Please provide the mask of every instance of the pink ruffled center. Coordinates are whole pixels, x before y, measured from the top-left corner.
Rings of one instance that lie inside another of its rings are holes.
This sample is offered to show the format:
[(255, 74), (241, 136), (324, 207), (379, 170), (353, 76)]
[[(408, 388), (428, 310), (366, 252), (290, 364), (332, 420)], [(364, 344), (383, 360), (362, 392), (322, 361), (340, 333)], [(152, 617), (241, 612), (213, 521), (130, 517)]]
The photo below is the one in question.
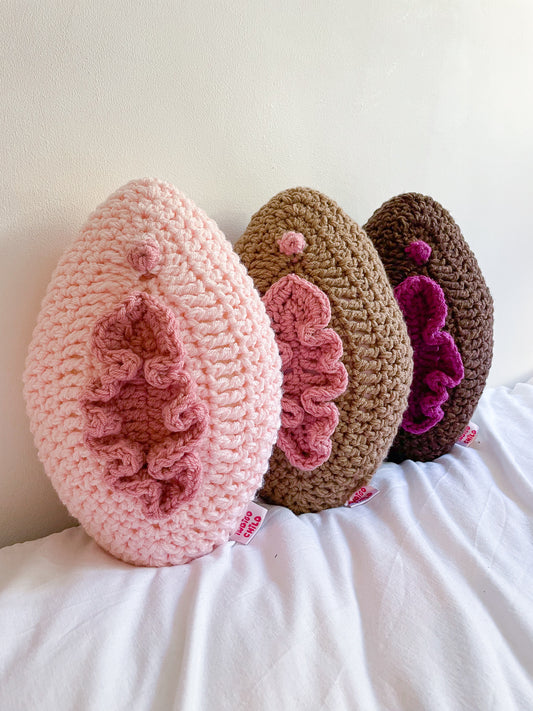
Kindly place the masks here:
[(408, 402), (408, 408), (404, 415), (402, 425), (403, 429), (413, 434), (423, 434), (441, 421), (444, 415), (442, 406), (449, 398), (448, 389), (456, 387), (464, 377), (464, 369), (460, 353), (451, 334), (443, 330), (447, 314), (447, 308), (444, 293), (438, 283), (426, 276), (419, 275), (408, 277), (395, 288), (394, 292), (405, 319), (413, 349), (414, 367), (413, 380)]
[(331, 437), (338, 423), (339, 417), (338, 409), (332, 401), (345, 391), (348, 383), (347, 371), (340, 360), (343, 353), (342, 341), (332, 328), (327, 328), (331, 317), (330, 304), (327, 295), (316, 286), (296, 275), (289, 274), (272, 285), (263, 298), (276, 338), (282, 361), (283, 377), (282, 415), (277, 444), (292, 465), (299, 469), (307, 471), (313, 470), (327, 460), (331, 453)]
[(197, 397), (195, 384), (185, 367), (183, 345), (180, 339), (178, 325), (173, 312), (152, 296), (137, 291), (117, 308), (96, 323), (91, 340), (91, 350), (98, 363), (99, 375), (89, 386), (80, 400), (85, 422), (84, 436), (88, 447), (105, 462), (105, 476), (112, 488), (126, 493), (139, 501), (147, 518), (167, 517), (180, 505), (192, 499), (198, 491), (202, 477), (202, 465), (195, 452), (208, 423), (208, 409)]

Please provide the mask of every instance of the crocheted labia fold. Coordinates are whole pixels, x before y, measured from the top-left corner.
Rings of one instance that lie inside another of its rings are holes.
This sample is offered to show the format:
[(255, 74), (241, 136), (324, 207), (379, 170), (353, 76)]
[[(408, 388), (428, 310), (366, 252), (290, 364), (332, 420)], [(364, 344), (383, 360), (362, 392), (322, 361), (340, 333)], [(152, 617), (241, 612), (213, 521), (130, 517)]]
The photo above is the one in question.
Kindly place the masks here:
[(417, 275), (405, 278), (395, 289), (394, 293), (405, 319), (413, 350), (414, 365), (413, 380), (408, 402), (408, 408), (404, 414), (402, 428), (413, 434), (421, 434), (431, 429), (444, 417), (442, 406), (449, 398), (448, 390), (457, 386), (465, 376), (461, 356), (452, 335), (444, 330), (447, 313), (447, 307), (444, 293), (438, 283), (426, 276)]
[(208, 409), (197, 397), (195, 384), (186, 368), (183, 348), (176, 319), (172, 311), (154, 297), (138, 291), (96, 323), (92, 336), (91, 351), (97, 363), (98, 375), (82, 395), (81, 404), (85, 420), (85, 440), (90, 449), (104, 462), (104, 475), (109, 485), (139, 500), (147, 517), (155, 519), (171, 515), (178, 506), (193, 499), (202, 483), (202, 465), (195, 451), (208, 423)]
[(270, 287), (263, 298), (276, 338), (282, 361), (283, 385), (281, 427), (278, 436), (277, 444), (292, 465), (304, 471), (311, 471), (329, 459), (332, 446), (331, 437), (339, 421), (338, 409), (333, 401), (345, 391), (348, 383), (347, 371), (340, 359), (343, 353), (342, 341), (332, 328), (327, 328), (331, 318), (331, 310), (328, 297), (317, 286), (294, 274), (288, 274)]

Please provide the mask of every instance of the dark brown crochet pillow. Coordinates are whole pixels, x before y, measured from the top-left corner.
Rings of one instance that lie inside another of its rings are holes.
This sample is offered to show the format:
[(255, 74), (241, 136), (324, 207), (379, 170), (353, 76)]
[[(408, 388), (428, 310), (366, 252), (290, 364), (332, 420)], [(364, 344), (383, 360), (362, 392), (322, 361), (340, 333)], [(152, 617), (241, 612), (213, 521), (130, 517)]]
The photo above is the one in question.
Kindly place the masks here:
[(493, 302), (475, 257), (450, 214), (432, 198), (414, 193), (399, 195), (384, 203), (372, 216), (364, 227), (379, 253), (406, 320), (414, 351), (414, 373), (408, 408), (388, 456), (389, 460), (399, 462), (408, 459), (428, 461), (448, 452), (460, 436), (472, 415), (484, 388), (491, 364), (493, 345)]
[(353, 492), (368, 482), (386, 455), (396, 433), (406, 406), (412, 375), (412, 352), (405, 324), (378, 254), (365, 233), (334, 201), (314, 190), (296, 187), (278, 194), (256, 213), (235, 248), (263, 298), (271, 319), (282, 358), (284, 377), (282, 408), (282, 425), (261, 493), (268, 502), (287, 506), (296, 513), (314, 512), (344, 504)]

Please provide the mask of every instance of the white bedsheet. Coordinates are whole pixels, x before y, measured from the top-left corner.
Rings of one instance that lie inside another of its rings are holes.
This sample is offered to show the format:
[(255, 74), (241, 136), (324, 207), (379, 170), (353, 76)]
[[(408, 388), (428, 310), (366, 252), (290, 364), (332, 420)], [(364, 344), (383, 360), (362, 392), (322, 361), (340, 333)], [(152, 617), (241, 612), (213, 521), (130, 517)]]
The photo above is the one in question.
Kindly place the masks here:
[(229, 543), (189, 565), (166, 569), (137, 569), (110, 558), (78, 528), (0, 551), (0, 707), (1, 711), (123, 710), (312, 710), (505, 711), (533, 709), (533, 383), (486, 391), (476, 415), (482, 441), (476, 450), (457, 447), (434, 464), (383, 464), (373, 482), (382, 492), (364, 506), (296, 517), (288, 510), (272, 506), (262, 529), (248, 547)]

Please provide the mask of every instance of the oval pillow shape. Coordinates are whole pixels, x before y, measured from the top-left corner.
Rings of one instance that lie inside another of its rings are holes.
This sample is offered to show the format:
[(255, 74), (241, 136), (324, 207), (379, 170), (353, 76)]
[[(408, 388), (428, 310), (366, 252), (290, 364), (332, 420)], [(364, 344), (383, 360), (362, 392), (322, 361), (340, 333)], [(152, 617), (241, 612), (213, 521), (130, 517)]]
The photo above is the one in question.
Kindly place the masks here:
[(290, 507), (295, 513), (314, 512), (344, 504), (352, 493), (367, 483), (386, 455), (396, 433), (406, 406), (412, 374), (412, 354), (406, 327), (377, 252), (363, 230), (331, 199), (312, 189), (296, 188), (279, 193), (256, 213), (235, 247), (265, 302), (278, 341), (284, 374), (281, 428), (260, 495), (268, 501)]
[(475, 257), (450, 214), (438, 203), (430, 197), (408, 192), (384, 203), (372, 216), (364, 227), (380, 255), (405, 317), (414, 349), (414, 374), (408, 409), (388, 457), (391, 461), (400, 462), (407, 459), (430, 461), (448, 452), (459, 438), (470, 419), (484, 388), (492, 360), (493, 342), (493, 301)]
[(39, 455), (62, 501), (99, 545), (115, 556), (135, 565), (161, 566), (184, 563), (206, 553), (227, 540), (236, 529), (245, 507), (261, 484), (279, 428), (281, 389), (280, 358), (266, 311), (243, 266), (216, 224), (173, 186), (156, 180), (142, 178), (119, 189), (91, 215), (86, 226), (59, 262), (45, 296), (29, 350), (24, 378), (27, 408)]

